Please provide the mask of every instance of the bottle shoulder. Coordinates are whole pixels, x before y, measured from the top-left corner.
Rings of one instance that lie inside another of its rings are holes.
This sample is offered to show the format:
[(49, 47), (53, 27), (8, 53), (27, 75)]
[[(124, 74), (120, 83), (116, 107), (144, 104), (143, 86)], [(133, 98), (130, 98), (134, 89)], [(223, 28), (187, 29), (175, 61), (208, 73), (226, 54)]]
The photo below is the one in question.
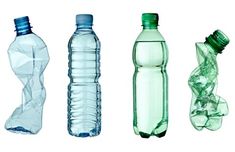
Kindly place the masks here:
[(203, 61), (204, 62), (205, 59), (209, 60), (213, 62), (216, 62), (216, 55), (217, 55), (213, 49), (209, 46), (206, 44), (202, 42), (198, 42), (194, 45), (196, 45), (196, 53), (198, 62), (200, 65)]
[(69, 48), (70, 46), (75, 47), (98, 47), (98, 48), (100, 47), (100, 43), (99, 39), (93, 30), (87, 31), (82, 31), (76, 30), (72, 36), (71, 37), (68, 44)]
[(209, 45), (206, 44), (202, 42), (197, 42), (196, 44), (195, 42), (196, 50), (197, 52), (205, 56), (209, 55), (208, 54), (216, 56), (217, 55), (215, 50)]
[(164, 37), (162, 36), (160, 32), (156, 29), (152, 30), (154, 29), (146, 29), (142, 31), (137, 38), (136, 41), (165, 41)]
[(97, 36), (93, 30), (85, 31), (87, 30), (76, 30), (72, 36), (71, 38), (73, 39), (77, 39), (75, 40), (79, 39), (79, 40), (84, 38), (87, 39), (94, 39), (99, 40)]
[(37, 35), (33, 33), (30, 34), (18, 36), (15, 39), (12, 43), (11, 42), (10, 48), (15, 48), (19, 47), (22, 48), (23, 46), (42, 47), (46, 47), (46, 45), (42, 39)]

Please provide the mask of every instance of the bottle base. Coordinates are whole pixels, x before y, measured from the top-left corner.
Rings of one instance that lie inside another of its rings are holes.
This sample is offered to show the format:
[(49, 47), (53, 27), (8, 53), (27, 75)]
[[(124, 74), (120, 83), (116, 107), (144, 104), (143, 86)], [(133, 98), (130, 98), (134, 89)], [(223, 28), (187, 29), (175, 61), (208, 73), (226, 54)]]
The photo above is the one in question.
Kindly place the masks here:
[(29, 130), (24, 128), (25, 127), (17, 126), (19, 127), (10, 128), (6, 128), (6, 130), (7, 130), (14, 133), (28, 134), (36, 134), (34, 133)]
[(160, 138), (165, 136), (166, 132), (167, 131), (162, 131), (164, 132), (154, 135)]
[(139, 135), (143, 138), (148, 138), (153, 135), (159, 138), (164, 137), (166, 133), (166, 131), (161, 132), (163, 133), (155, 134), (150, 134), (142, 132), (139, 132)]
[(162, 122), (156, 127), (151, 131), (152, 130), (147, 128), (143, 129), (143, 128), (141, 129), (136, 126), (134, 126), (134, 131), (136, 135), (140, 135), (143, 138), (149, 138), (151, 136), (155, 136), (159, 138), (164, 137), (167, 131), (167, 127), (168, 125), (167, 121), (164, 121)]
[(79, 137), (84, 138), (89, 137), (94, 137), (100, 135), (98, 134), (83, 133), (80, 133), (78, 134), (69, 134), (76, 137)]
[(91, 131), (85, 132), (73, 132), (70, 130), (68, 130), (69, 134), (72, 136), (84, 138), (87, 137), (94, 137), (99, 135), (100, 133), (100, 129), (96, 130), (98, 129), (92, 129)]

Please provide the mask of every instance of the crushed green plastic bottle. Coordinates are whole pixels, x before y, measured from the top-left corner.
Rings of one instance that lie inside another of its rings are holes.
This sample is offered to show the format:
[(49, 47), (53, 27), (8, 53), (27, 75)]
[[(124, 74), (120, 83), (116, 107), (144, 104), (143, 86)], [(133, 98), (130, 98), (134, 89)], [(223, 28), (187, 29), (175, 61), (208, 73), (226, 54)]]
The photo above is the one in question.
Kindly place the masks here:
[(229, 43), (229, 39), (221, 30), (217, 30), (207, 38), (205, 42), (200, 42), (196, 43), (196, 48), (197, 58), (199, 66), (195, 69), (194, 69), (189, 78), (188, 83), (192, 91), (192, 99), (190, 113), (190, 117), (192, 125), (198, 130), (202, 130), (204, 128), (214, 131), (220, 128), (222, 124), (222, 117), (228, 114), (228, 106), (226, 101), (221, 97), (216, 94), (216, 89), (218, 72), (218, 68), (216, 58), (219, 53), (221, 54), (226, 45)]

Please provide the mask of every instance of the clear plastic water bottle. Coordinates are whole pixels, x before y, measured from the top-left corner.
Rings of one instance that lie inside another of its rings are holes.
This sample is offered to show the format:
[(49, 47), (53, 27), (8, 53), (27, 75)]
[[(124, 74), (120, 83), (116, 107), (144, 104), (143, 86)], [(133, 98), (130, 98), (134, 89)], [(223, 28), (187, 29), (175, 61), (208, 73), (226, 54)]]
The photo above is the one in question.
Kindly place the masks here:
[(43, 106), (46, 96), (46, 92), (43, 83), (43, 73), (49, 61), (49, 57), (47, 47), (41, 38), (39, 37), (31, 31), (31, 27), (29, 22), (29, 18), (27, 16), (23, 17), (14, 19), (16, 30), (17, 36), (9, 48), (8, 51), (9, 58), (12, 69), (16, 75), (24, 85), (22, 96), (22, 104), (18, 107), (15, 110), (8, 120), (6, 121), (5, 126), (6, 129), (13, 132), (17, 132), (25, 134), (35, 134), (41, 129), (42, 125), (42, 118)]
[(93, 22), (93, 16), (89, 14), (81, 14), (76, 16), (76, 22), (77, 28), (76, 30), (70, 39), (68, 44), (69, 54), (69, 65), (68, 63), (69, 68), (68, 75), (70, 79), (70, 83), (68, 87), (68, 130), (69, 134), (79, 137), (83, 137), (94, 136), (99, 135), (101, 128), (101, 92), (100, 85), (98, 81), (100, 74), (100, 42), (98, 38), (94, 32), (92, 28)]
[(164, 39), (157, 29), (158, 23), (158, 14), (152, 13), (144, 13), (142, 16), (142, 20), (143, 30), (138, 37), (135, 43), (133, 51), (133, 61), (135, 68), (133, 79), (133, 83), (134, 115), (133, 124), (135, 133), (140, 136), (144, 138), (148, 138), (153, 135), (159, 137), (163, 137), (166, 133), (168, 122), (168, 88), (166, 68), (168, 57), (168, 53), (167, 46)]

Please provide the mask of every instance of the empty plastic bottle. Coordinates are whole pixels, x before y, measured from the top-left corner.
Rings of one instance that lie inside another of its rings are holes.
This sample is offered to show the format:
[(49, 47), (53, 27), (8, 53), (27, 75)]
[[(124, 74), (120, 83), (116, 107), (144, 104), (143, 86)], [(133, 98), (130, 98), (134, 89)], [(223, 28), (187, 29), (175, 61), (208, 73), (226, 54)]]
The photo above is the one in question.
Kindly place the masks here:
[(70, 83), (68, 87), (68, 131), (70, 135), (81, 137), (95, 136), (100, 134), (101, 128), (101, 92), (100, 85), (98, 81), (100, 74), (100, 42), (98, 38), (94, 32), (92, 28), (93, 20), (93, 16), (89, 14), (81, 14), (76, 16), (76, 22), (77, 28), (76, 30), (70, 39), (68, 44), (69, 56), (69, 65), (68, 63), (69, 68), (68, 75), (70, 79)]
[(192, 99), (190, 111), (190, 116), (191, 122), (195, 129), (200, 130), (204, 128), (211, 130), (216, 130), (220, 128), (222, 124), (222, 117), (228, 114), (228, 107), (226, 101), (221, 97), (216, 94), (217, 77), (218, 73), (218, 68), (216, 58), (218, 54), (222, 52), (225, 47), (229, 42), (228, 38), (221, 30), (217, 30), (207, 38), (205, 42), (200, 42), (196, 43), (196, 48), (197, 58), (199, 66), (191, 73), (188, 83), (191, 89), (193, 94)]
[(133, 62), (135, 66), (135, 70), (133, 78), (133, 82), (134, 116), (133, 122), (135, 134), (139, 135), (144, 138), (147, 138), (153, 135), (159, 137), (163, 137), (166, 133), (168, 122), (168, 89), (166, 68), (168, 57), (168, 52), (166, 44), (164, 39), (157, 29), (158, 23), (158, 14), (152, 13), (143, 13), (142, 16), (142, 20), (143, 30), (138, 37), (134, 45), (133, 54)]
[(42, 125), (42, 118), (43, 106), (46, 96), (46, 92), (43, 83), (43, 73), (49, 61), (49, 57), (47, 47), (41, 38), (39, 37), (31, 31), (31, 27), (29, 22), (29, 18), (26, 16), (14, 20), (15, 24), (16, 30), (17, 35), (15, 39), (8, 49), (8, 53), (11, 66), (15, 74), (20, 80), (24, 86), (22, 94), (22, 104), (18, 107), (15, 110), (8, 120), (6, 121), (5, 126), (6, 129), (13, 132), (17, 132), (25, 134), (35, 134), (41, 129)]

